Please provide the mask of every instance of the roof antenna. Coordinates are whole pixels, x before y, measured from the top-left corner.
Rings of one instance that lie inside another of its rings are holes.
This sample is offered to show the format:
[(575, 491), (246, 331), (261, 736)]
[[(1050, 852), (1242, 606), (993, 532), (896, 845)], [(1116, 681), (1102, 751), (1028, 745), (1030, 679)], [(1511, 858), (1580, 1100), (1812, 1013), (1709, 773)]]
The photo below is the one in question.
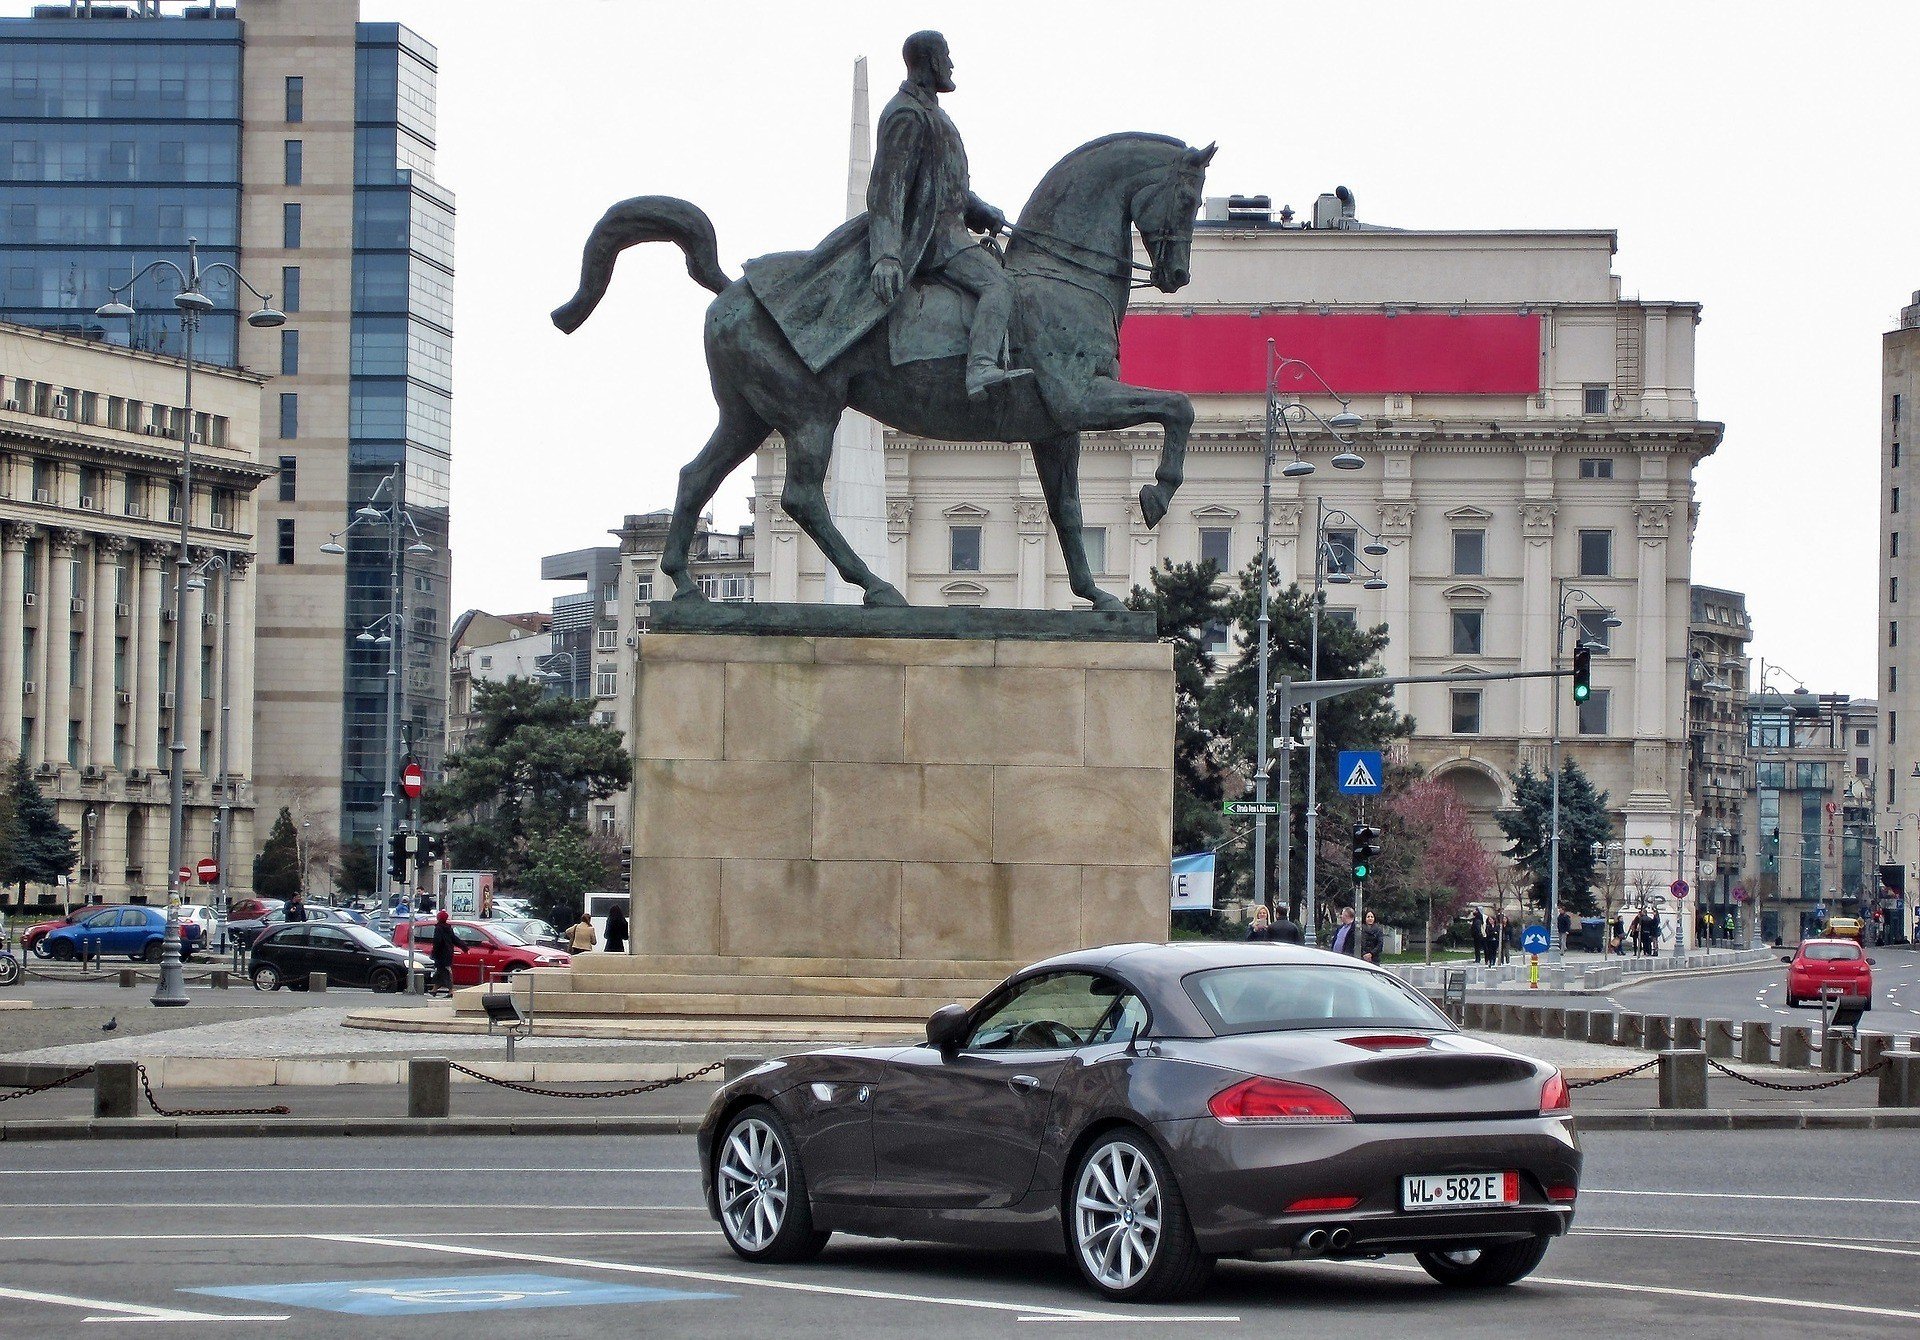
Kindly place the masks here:
[(1144, 1027), (1144, 1019), (1135, 1023), (1128, 1043), (1123, 1054), (1131, 1056), (1136, 1056), (1140, 1055), (1138, 1043)]

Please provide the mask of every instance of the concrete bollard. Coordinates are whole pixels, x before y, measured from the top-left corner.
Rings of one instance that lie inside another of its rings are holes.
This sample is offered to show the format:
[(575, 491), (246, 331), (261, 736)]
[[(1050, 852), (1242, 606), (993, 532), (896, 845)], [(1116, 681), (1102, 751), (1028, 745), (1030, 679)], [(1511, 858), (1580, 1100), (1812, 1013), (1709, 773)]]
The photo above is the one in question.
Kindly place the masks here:
[(1565, 1010), (1563, 1016), (1564, 1037), (1569, 1040), (1582, 1041), (1589, 1041), (1589, 1023), (1591, 1016), (1590, 1012), (1582, 1010)]
[(1821, 1038), (1820, 1069), (1833, 1074), (1851, 1073), (1853, 1066), (1853, 1040), (1850, 1035), (1828, 1028)]
[(1645, 1017), (1635, 1012), (1621, 1012), (1617, 1017), (1615, 1040), (1619, 1046), (1636, 1048), (1641, 1047), (1645, 1039)]
[(1698, 1018), (1688, 1017), (1675, 1017), (1672, 1023), (1672, 1044), (1676, 1049), (1685, 1050), (1704, 1049), (1704, 1021)]
[(1646, 1016), (1644, 1023), (1644, 1037), (1643, 1046), (1648, 1050), (1664, 1051), (1674, 1047), (1674, 1021), (1671, 1017), (1662, 1015)]
[(1891, 1035), (1876, 1033), (1863, 1033), (1858, 1035), (1860, 1069), (1864, 1071), (1872, 1068), (1891, 1053), (1894, 1040)]
[(450, 1116), (451, 1080), (450, 1061), (443, 1057), (415, 1057), (410, 1059), (408, 1069), (408, 1117), (413, 1118), (444, 1118)]
[(1771, 1024), (1765, 1021), (1747, 1020), (1741, 1026), (1740, 1058), (1744, 1062), (1755, 1064), (1770, 1064), (1773, 1058)]
[(1810, 1067), (1812, 1052), (1812, 1028), (1806, 1025), (1783, 1025), (1780, 1030), (1779, 1065), (1791, 1069), (1806, 1069)]
[(1517, 1035), (1524, 1035), (1526, 1031), (1525, 1007), (1504, 1003), (1500, 1008), (1501, 1016), (1501, 1032)]
[(1463, 1027), (1469, 1030), (1483, 1031), (1487, 1028), (1486, 1017), (1487, 1008), (1484, 1003), (1470, 1001), (1465, 1004)]
[(230, 972), (226, 969), (214, 969), (211, 973), (211, 988), (221, 990), (227, 990), (230, 986)]
[(328, 988), (328, 976), (323, 972), (309, 972), (307, 980), (307, 990), (314, 993), (325, 993)]
[(1564, 1038), (1566, 1034), (1566, 1019), (1567, 1011), (1561, 1007), (1542, 1007), (1539, 1012), (1540, 1018), (1540, 1036), (1547, 1038)]
[(136, 971), (131, 968), (123, 968), (118, 970), (117, 977), (117, 983), (120, 988), (133, 988), (136, 984)]
[(1522, 1006), (1520, 1009), (1519, 1032), (1525, 1036), (1532, 1037), (1543, 1037), (1543, 1008), (1535, 1006)]
[(1878, 1103), (1883, 1107), (1920, 1107), (1920, 1055), (1891, 1053), (1886, 1056), (1887, 1066), (1879, 1075)]
[(739, 1055), (725, 1057), (723, 1073), (723, 1083), (730, 1083), (765, 1063), (765, 1058), (751, 1055)]
[(1549, 965), (1546, 983), (1549, 989), (1558, 992), (1565, 991), (1567, 983), (1567, 968), (1563, 962)]
[(139, 1091), (138, 1064), (130, 1061), (102, 1061), (95, 1064), (94, 1085), (94, 1118), (132, 1118), (136, 1116)]
[(1700, 1041), (1703, 1049), (1710, 1058), (1725, 1060), (1730, 1059), (1735, 1055), (1736, 1037), (1732, 1021), (1724, 1019), (1707, 1019), (1702, 1021), (1703, 1035)]
[(1706, 1053), (1698, 1049), (1668, 1049), (1659, 1052), (1658, 1079), (1659, 1106), (1663, 1109), (1699, 1109), (1707, 1106), (1708, 1071)]
[(1587, 1041), (1594, 1044), (1609, 1045), (1615, 1041), (1616, 1015), (1611, 1012), (1596, 1011), (1588, 1013), (1587, 1032)]

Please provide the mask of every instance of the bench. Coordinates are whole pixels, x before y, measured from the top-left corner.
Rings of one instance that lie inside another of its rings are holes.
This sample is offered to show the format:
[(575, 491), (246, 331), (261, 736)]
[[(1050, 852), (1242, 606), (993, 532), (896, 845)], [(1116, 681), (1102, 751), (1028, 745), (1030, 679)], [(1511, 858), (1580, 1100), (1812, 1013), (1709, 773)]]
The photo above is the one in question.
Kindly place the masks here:
[(487, 1021), (489, 1035), (502, 1031), (507, 1039), (507, 1060), (514, 1059), (515, 1044), (518, 1039), (530, 1035), (533, 1029), (533, 1021), (530, 1015), (523, 1012), (510, 987), (504, 991), (485, 991), (480, 998)]

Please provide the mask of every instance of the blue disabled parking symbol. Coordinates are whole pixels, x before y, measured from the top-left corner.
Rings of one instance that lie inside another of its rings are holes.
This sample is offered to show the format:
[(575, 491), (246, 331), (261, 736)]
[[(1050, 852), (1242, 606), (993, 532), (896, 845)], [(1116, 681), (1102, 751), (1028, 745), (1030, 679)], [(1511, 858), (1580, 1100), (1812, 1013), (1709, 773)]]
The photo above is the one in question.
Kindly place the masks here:
[(186, 1292), (312, 1308), (360, 1316), (397, 1316), (631, 1303), (651, 1303), (725, 1299), (732, 1295), (610, 1283), (538, 1274), (503, 1274), (394, 1279), (376, 1279), (196, 1288)]

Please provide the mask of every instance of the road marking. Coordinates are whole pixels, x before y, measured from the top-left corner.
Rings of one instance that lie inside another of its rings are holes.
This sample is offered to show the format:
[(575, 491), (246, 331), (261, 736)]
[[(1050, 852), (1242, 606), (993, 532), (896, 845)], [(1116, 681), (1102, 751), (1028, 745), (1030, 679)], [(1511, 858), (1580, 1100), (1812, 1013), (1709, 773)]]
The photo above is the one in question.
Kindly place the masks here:
[(1705, 1239), (1761, 1245), (1776, 1245), (1821, 1248), (1843, 1251), (1911, 1257), (1920, 1257), (1920, 1243), (1910, 1247), (1880, 1245), (1868, 1243), (1800, 1238), (1777, 1235), (1747, 1235), (1717, 1231), (1686, 1231), (1593, 1227), (1571, 1230), (1574, 1235), (1585, 1236)]
[(1139, 1317), (1080, 1309), (956, 1297), (915, 1294), (832, 1285), (812, 1284), (708, 1271), (527, 1253), (381, 1237), (341, 1234), (314, 1234), (316, 1240), (390, 1248), (445, 1253), (534, 1264), (689, 1279), (746, 1288), (761, 1288), (825, 1296), (958, 1307), (1080, 1321), (1156, 1321), (1152, 1316)]
[(289, 1319), (287, 1314), (245, 1316), (232, 1316), (124, 1303), (6, 1287), (0, 1287), (0, 1298), (74, 1308), (96, 1313), (116, 1314), (108, 1317), (88, 1316), (85, 1321), (108, 1320), (130, 1320), (180, 1322), (279, 1321)]
[[(1669, 1191), (1663, 1190), (1614, 1190), (1580, 1186), (1580, 1195), (1602, 1195), (1723, 1200), (1727, 1199), (1765, 1201), (1836, 1203), (1836, 1197), (1830, 1196), (1755, 1193)], [(1843, 1198), (1845, 1204), (1856, 1205), (1920, 1206), (1920, 1200), (1906, 1199), (1850, 1197)]]

